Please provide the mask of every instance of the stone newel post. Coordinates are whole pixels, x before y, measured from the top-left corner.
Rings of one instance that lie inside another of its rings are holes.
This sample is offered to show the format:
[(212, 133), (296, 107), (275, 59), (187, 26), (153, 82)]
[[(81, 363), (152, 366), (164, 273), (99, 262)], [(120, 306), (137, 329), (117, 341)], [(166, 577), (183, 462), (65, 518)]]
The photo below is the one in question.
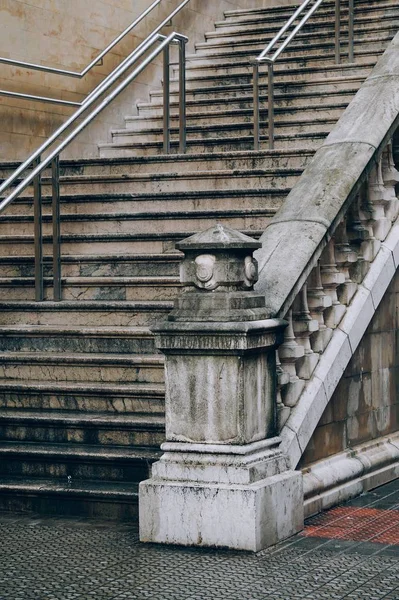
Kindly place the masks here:
[(142, 541), (189, 545), (218, 546), (257, 551), (293, 534), (303, 527), (302, 478), (300, 473), (287, 470), (285, 459), (279, 449), (280, 438), (275, 437), (276, 379), (275, 349), (282, 343), (285, 322), (266, 318), (264, 297), (252, 291), (257, 278), (257, 264), (251, 254), (262, 244), (238, 232), (219, 225), (180, 242), (177, 246), (185, 255), (181, 268), (181, 279), (184, 289), (167, 321), (154, 327), (157, 346), (166, 356), (166, 442), (161, 446), (165, 453), (152, 469), (152, 478), (140, 484), (140, 537)]

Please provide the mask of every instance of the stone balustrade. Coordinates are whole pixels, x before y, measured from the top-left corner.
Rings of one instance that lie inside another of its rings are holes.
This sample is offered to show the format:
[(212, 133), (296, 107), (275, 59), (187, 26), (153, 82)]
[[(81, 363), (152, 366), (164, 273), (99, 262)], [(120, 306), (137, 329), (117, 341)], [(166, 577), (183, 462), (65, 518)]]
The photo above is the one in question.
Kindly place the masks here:
[(277, 374), (278, 386), (278, 426), (281, 431), (317, 365), (320, 356), (326, 349), (335, 329), (339, 326), (359, 286), (369, 271), (370, 265), (377, 255), (399, 213), (399, 202), (395, 188), (399, 181), (399, 172), (394, 164), (392, 139), (390, 140), (355, 197), (344, 216), (338, 224), (331, 238), (326, 244), (320, 256), (311, 267), (309, 276), (284, 317), (288, 322), (283, 343), (278, 350)]

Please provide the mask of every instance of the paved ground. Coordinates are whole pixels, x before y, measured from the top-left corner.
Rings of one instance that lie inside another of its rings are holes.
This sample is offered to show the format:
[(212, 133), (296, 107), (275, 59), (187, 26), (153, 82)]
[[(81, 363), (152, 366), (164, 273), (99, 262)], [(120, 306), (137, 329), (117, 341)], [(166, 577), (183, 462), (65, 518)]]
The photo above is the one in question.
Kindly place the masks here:
[(320, 600), (399, 600), (399, 480), (346, 504), (309, 520), (304, 533), (272, 549), (256, 554), (223, 551), (168, 548), (138, 543), (137, 528), (88, 521), (0, 516), (0, 600), (219, 600), (291, 600), (295, 599)]

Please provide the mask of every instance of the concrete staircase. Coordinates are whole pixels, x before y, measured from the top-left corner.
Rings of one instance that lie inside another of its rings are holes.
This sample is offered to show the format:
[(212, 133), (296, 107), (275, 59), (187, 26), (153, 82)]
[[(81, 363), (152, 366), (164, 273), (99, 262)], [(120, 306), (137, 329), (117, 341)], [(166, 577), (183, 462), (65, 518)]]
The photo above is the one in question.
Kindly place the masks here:
[[(178, 267), (180, 258), (174, 248), (176, 241), (219, 222), (258, 237), (282, 203), (322, 140), (328, 134), (399, 27), (399, 6), (393, 1), (356, 2), (355, 39), (356, 65), (334, 65), (332, 2), (326, 4), (290, 48), (276, 68), (276, 150), (252, 152), (251, 61), (291, 15), (293, 7), (228, 12), (188, 59), (188, 155), (162, 156), (162, 90), (153, 91), (150, 103), (138, 102), (138, 115), (125, 117), (125, 128), (112, 132), (112, 144), (100, 144), (100, 159), (63, 162), (61, 184), (62, 206), (63, 303), (51, 301), (51, 260), (46, 258), (46, 302), (34, 303), (32, 202), (29, 190), (0, 219), (0, 509), (83, 515), (127, 520), (137, 516), (137, 485), (160, 454), (164, 428), (163, 405), (163, 358), (156, 352), (149, 326), (169, 312), (179, 289)], [(44, 226), (46, 249), (50, 255), (51, 231), (49, 181), (44, 179)], [(172, 152), (177, 149), (177, 78), (172, 82)], [(1, 175), (5, 177), (13, 165), (2, 165)], [(262, 146), (267, 147), (267, 135), (262, 135)], [(262, 103), (266, 98), (266, 88), (262, 88)]]

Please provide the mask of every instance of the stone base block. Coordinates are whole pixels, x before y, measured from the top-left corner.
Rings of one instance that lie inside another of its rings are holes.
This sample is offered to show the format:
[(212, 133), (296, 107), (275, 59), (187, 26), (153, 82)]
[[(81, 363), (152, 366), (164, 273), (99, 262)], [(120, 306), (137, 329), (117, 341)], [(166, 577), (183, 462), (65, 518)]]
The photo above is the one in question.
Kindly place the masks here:
[(304, 520), (303, 503), (302, 473), (294, 471), (287, 471), (282, 473), (248, 485), (182, 482), (151, 479), (140, 483), (139, 509), (140, 519), (140, 541), (145, 542), (212, 547), (222, 547), (239, 550), (258, 551), (293, 535), (302, 529)]

